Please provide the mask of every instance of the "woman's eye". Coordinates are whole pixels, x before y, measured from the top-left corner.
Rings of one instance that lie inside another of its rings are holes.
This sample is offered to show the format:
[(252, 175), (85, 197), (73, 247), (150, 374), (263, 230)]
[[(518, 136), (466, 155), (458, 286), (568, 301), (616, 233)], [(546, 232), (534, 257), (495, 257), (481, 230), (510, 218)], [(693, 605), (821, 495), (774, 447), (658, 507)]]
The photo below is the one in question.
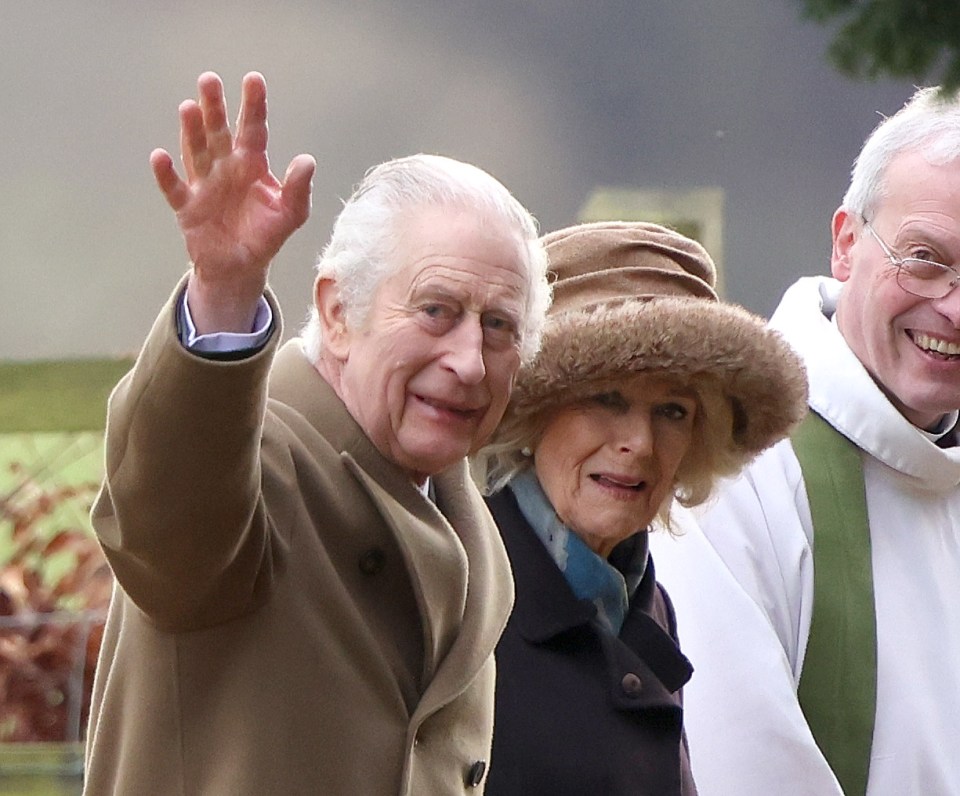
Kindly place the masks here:
[(671, 420), (683, 420), (688, 417), (689, 411), (686, 407), (678, 403), (669, 403), (662, 405), (659, 409), (659, 413), (664, 417)]
[(629, 406), (626, 401), (620, 393), (615, 391), (601, 393), (595, 394), (589, 399), (591, 403), (607, 408), (621, 410), (625, 409)]

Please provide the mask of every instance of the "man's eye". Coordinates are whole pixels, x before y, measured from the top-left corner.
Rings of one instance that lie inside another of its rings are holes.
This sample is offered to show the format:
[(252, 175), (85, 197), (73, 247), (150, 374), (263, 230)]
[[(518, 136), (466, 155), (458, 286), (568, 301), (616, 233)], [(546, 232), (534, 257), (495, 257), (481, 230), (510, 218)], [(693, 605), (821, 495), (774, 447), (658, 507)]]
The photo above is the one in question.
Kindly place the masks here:
[(518, 336), (516, 323), (510, 319), (505, 317), (491, 314), (484, 314), (481, 319), (485, 338), (493, 344), (513, 344), (516, 340)]
[(417, 315), (424, 330), (431, 334), (436, 335), (446, 334), (457, 322), (459, 311), (451, 305), (433, 302), (420, 305), (417, 309)]
[(446, 320), (454, 317), (454, 311), (448, 306), (441, 304), (427, 304), (420, 307), (420, 312), (430, 319), (439, 320)]
[(926, 247), (919, 246), (912, 249), (908, 254), (908, 258), (921, 260), (938, 264), (941, 263), (941, 259), (936, 252)]

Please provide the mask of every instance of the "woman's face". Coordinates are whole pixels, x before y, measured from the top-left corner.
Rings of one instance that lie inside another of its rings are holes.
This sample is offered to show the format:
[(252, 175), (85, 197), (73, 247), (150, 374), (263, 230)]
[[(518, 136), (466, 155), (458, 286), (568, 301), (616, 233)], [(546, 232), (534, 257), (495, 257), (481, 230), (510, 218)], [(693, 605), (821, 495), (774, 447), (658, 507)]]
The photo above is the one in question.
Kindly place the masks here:
[(637, 374), (626, 378), (616, 387), (560, 409), (550, 417), (533, 456), (537, 476), (559, 519), (605, 559), (617, 544), (650, 524), (665, 501), (672, 495), (677, 469), (692, 443), (698, 402), (695, 391), (661, 375)]

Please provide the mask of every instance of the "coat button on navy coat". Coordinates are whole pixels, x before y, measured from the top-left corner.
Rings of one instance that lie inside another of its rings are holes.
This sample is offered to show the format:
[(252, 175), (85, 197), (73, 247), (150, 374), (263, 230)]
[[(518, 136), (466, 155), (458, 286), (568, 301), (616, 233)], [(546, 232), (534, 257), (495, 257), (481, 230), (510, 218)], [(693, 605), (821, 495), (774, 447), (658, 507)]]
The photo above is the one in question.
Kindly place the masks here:
[(358, 565), (361, 572), (365, 575), (371, 576), (377, 574), (384, 568), (386, 561), (386, 554), (382, 549), (374, 547), (363, 553), (358, 560)]
[(486, 770), (486, 762), (482, 760), (477, 760), (469, 768), (466, 774), (465, 781), (467, 786), (473, 788), (478, 787), (482, 781)]
[(627, 696), (634, 697), (639, 696), (643, 688), (643, 684), (639, 676), (631, 672), (623, 676), (621, 683), (621, 687), (623, 691)]

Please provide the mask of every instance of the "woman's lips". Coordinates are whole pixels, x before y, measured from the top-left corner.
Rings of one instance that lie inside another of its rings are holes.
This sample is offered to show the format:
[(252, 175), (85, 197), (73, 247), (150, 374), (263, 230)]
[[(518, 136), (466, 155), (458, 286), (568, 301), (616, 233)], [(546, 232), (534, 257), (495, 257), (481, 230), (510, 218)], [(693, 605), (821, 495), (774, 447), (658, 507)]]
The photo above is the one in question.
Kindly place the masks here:
[(589, 477), (599, 484), (615, 488), (636, 491), (643, 489), (645, 482), (641, 479), (637, 479), (630, 476), (617, 475), (606, 473), (594, 473)]

